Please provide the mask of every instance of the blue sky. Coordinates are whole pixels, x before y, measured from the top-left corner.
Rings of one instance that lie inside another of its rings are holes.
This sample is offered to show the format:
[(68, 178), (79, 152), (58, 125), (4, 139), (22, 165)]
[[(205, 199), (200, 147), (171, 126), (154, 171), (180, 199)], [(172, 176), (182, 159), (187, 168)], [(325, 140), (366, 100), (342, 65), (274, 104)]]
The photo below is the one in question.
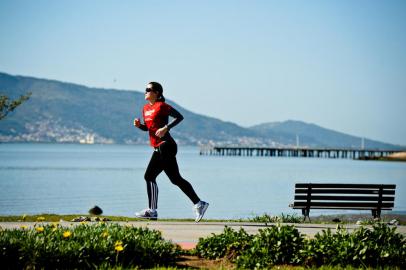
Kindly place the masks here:
[(406, 145), (406, 52), (406, 1), (385, 1), (369, 0), (347, 1), (123, 1), (17, 1), (1, 0), (0, 5), (0, 71), (16, 75), (25, 75), (77, 83), (97, 87), (137, 90), (143, 90), (149, 80), (163, 83), (165, 96), (191, 111), (248, 126), (262, 123), (292, 119), (305, 121), (350, 134), (397, 144)]

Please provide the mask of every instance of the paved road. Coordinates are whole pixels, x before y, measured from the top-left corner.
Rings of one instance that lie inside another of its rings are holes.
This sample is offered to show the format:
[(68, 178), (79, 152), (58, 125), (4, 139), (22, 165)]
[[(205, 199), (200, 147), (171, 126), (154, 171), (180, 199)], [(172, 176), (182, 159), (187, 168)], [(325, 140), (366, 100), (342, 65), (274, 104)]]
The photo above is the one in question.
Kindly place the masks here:
[[(267, 226), (262, 223), (247, 223), (213, 222), (202, 222), (198, 223), (190, 222), (149, 222), (133, 221), (131, 222), (116, 222), (120, 224), (126, 224), (138, 227), (146, 227), (161, 231), (164, 238), (172, 241), (176, 243), (185, 243), (196, 244), (200, 237), (205, 237), (209, 236), (213, 233), (217, 234), (222, 232), (225, 226), (229, 226), (235, 230), (242, 228), (249, 233), (253, 234), (257, 233), (259, 229), (263, 229)], [(293, 225), (302, 233), (309, 237), (311, 237), (325, 229), (329, 228), (334, 232), (336, 229), (337, 225), (331, 224), (288, 224)], [(11, 228), (19, 228), (23, 225), (30, 227), (34, 226), (35, 222), (0, 222), (0, 227), (4, 229)], [(348, 231), (352, 231), (360, 226), (357, 225), (343, 225)], [(398, 226), (397, 231), (405, 235), (406, 235), (406, 226)], [(70, 226), (70, 224), (77, 225), (81, 223), (64, 222), (59, 222), (63, 226)], [(45, 222), (42, 224), (50, 224)]]

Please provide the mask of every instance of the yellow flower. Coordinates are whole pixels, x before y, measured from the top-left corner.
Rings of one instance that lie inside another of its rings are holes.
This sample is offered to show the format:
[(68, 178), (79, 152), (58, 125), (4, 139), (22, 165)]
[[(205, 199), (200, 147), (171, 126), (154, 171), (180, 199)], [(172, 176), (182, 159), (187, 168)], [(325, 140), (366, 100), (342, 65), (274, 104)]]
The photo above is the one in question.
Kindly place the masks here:
[(107, 238), (109, 234), (107, 233), (109, 232), (105, 231), (102, 233), (102, 237)]
[(29, 228), (25, 225), (21, 225), (20, 228), (22, 229), (26, 229)]
[(116, 241), (115, 246), (122, 246), (123, 242), (122, 244), (122, 241)]
[(123, 243), (122, 241), (116, 241), (115, 244), (115, 249), (118, 253), (119, 252), (123, 250), (124, 250)]
[(119, 252), (125, 249), (123, 247), (122, 245), (116, 245), (115, 248), (116, 251)]
[(37, 222), (41, 222), (45, 220), (45, 217), (40, 216), (42, 217), (37, 217)]
[(72, 234), (70, 231), (66, 231), (63, 233), (63, 237), (65, 238), (69, 238)]
[(36, 231), (39, 232), (43, 232), (44, 231), (44, 227), (36, 227)]

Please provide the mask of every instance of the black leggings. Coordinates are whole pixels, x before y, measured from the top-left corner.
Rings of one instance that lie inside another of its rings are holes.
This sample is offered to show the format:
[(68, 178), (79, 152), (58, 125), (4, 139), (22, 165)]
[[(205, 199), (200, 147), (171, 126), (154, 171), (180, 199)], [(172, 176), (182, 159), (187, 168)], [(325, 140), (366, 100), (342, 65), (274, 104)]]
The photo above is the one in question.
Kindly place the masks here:
[(158, 187), (156, 182), (156, 178), (163, 170), (174, 185), (177, 185), (190, 199), (194, 204), (198, 203), (200, 200), (193, 188), (191, 184), (180, 175), (176, 157), (177, 150), (177, 146), (174, 140), (168, 140), (163, 143), (157, 148), (156, 147), (146, 170), (144, 178), (146, 180), (149, 204), (150, 209), (158, 209)]

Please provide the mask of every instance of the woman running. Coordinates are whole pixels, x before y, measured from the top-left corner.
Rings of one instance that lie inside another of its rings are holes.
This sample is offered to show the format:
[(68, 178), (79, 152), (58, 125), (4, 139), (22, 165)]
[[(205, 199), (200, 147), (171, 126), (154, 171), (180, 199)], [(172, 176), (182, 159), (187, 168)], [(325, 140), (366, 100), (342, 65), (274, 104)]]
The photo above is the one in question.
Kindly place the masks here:
[[(158, 216), (157, 210), (158, 208), (158, 187), (156, 181), (157, 176), (164, 171), (172, 183), (178, 186), (189, 198), (193, 202), (196, 215), (195, 221), (199, 222), (202, 218), (209, 205), (207, 202), (201, 201), (195, 192), (191, 184), (180, 175), (176, 158), (177, 150), (177, 145), (175, 141), (168, 132), (183, 120), (183, 116), (176, 110), (165, 102), (162, 85), (156, 82), (149, 82), (145, 91), (145, 98), (148, 102), (143, 108), (144, 125), (137, 117), (134, 121), (134, 125), (140, 129), (149, 132), (150, 143), (154, 150), (150, 161), (147, 167), (144, 178), (146, 179), (149, 208), (135, 214), (138, 218), (146, 218), (156, 220)], [(175, 118), (169, 123), (169, 116)]]

